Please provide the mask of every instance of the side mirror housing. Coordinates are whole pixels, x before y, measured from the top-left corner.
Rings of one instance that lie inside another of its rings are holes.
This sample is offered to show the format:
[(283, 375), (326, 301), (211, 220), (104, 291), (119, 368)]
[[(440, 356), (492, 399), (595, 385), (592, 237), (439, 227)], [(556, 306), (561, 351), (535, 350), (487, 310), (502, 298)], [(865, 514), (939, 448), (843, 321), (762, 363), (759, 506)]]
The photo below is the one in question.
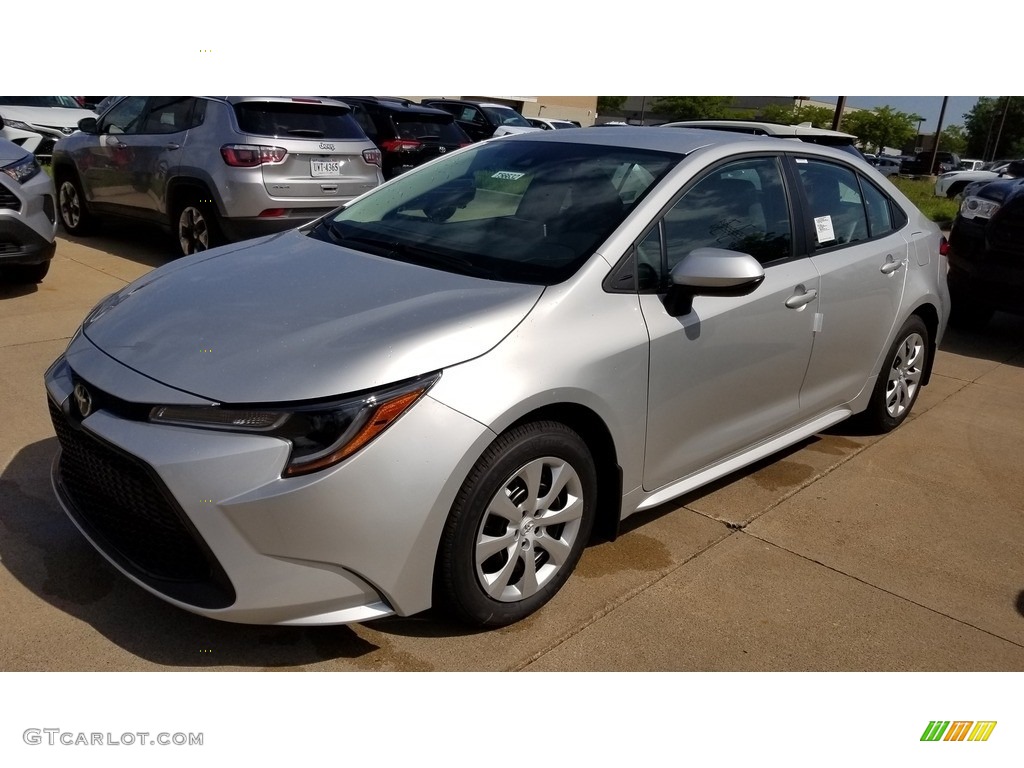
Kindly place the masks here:
[(743, 296), (751, 293), (765, 280), (765, 273), (760, 263), (749, 254), (719, 248), (698, 248), (689, 253), (670, 272), (670, 286), (665, 298), (666, 311), (672, 316), (677, 317), (688, 314), (692, 309), (692, 298), (698, 295), (730, 297)]
[(77, 122), (77, 126), (80, 131), (84, 133), (93, 134), (97, 133), (97, 118), (93, 117), (86, 117)]

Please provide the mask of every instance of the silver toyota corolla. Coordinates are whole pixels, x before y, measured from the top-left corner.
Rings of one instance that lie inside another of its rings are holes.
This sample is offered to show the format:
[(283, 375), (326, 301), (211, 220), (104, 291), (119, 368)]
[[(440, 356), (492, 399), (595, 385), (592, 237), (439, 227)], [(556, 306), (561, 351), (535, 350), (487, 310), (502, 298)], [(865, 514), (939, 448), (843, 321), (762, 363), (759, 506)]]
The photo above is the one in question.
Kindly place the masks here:
[(98, 304), (45, 377), (50, 409), (61, 447), (52, 471), (57, 497), (81, 532), (131, 580), (177, 606), (210, 617), (248, 623), (315, 624), (355, 622), (442, 606), (467, 622), (494, 627), (519, 620), (547, 603), (567, 580), (590, 537), (614, 535), (620, 519), (670, 500), (855, 415), (879, 432), (905, 420), (928, 375), (950, 311), (941, 233), (895, 187), (862, 160), (825, 147), (707, 130), (624, 128), (610, 131), (566, 130), (512, 136), (478, 144), (414, 169), (302, 229), (204, 252), (157, 269)]

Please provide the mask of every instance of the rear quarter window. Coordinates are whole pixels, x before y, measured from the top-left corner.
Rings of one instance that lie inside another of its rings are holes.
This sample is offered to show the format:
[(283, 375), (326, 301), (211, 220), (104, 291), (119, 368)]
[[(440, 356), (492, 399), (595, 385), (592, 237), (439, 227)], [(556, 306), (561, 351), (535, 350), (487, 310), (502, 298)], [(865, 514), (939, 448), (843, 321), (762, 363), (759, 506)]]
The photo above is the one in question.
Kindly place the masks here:
[(347, 109), (323, 104), (254, 101), (235, 104), (234, 109), (239, 126), (243, 132), (262, 136), (296, 138), (327, 139), (356, 139), (367, 140), (365, 133)]

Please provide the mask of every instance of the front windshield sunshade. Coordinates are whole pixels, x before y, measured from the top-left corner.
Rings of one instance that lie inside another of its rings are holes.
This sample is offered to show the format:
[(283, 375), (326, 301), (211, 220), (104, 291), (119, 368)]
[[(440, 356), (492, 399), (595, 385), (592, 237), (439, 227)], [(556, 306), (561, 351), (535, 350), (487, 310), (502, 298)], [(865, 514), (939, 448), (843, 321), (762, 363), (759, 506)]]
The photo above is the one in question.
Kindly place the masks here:
[(476, 276), (507, 281), (549, 285), (568, 279), (618, 226), (649, 190), (681, 159), (682, 155), (638, 149), (535, 141), (500, 140), (477, 145), (468, 150), (403, 175), (390, 184), (352, 204), (313, 230), (311, 235), (359, 250)]

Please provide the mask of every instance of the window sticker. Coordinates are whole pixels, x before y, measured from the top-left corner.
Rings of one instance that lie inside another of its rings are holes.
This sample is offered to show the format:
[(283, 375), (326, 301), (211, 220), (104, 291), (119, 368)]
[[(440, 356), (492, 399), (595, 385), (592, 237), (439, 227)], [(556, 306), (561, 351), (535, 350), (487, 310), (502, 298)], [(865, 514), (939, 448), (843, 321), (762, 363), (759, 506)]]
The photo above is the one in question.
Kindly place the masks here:
[(823, 216), (814, 218), (814, 222), (815, 226), (818, 244), (829, 242), (835, 240), (836, 238), (831, 217), (830, 215)]
[(525, 173), (506, 171), (499, 171), (494, 173), (491, 178), (496, 179), (509, 180), (514, 181), (523, 177)]

